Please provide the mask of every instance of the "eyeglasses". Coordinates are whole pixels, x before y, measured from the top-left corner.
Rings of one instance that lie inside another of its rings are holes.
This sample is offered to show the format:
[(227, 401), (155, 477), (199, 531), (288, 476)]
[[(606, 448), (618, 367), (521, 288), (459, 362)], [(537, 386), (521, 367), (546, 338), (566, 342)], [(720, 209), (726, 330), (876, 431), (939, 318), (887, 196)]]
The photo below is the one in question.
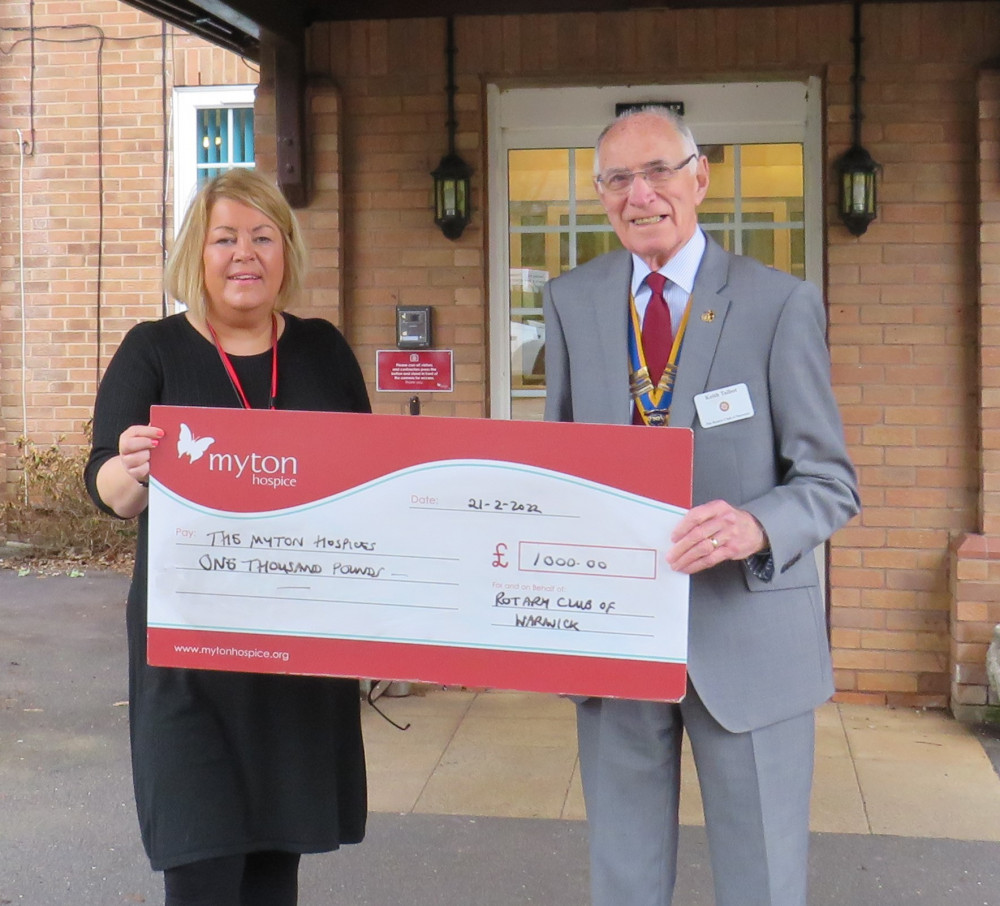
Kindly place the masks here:
[(619, 170), (595, 177), (595, 181), (600, 191), (612, 194), (623, 194), (630, 189), (635, 178), (640, 175), (648, 185), (654, 188), (668, 183), (685, 167), (693, 160), (697, 159), (697, 154), (693, 154), (674, 167), (662, 161), (653, 162), (644, 168), (633, 171)]

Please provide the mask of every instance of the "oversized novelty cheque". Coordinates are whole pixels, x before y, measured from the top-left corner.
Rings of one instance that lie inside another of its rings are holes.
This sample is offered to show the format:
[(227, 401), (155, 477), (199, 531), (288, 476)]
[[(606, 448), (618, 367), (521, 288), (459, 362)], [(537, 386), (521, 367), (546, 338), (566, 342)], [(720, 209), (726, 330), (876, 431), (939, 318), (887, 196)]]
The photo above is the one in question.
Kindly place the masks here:
[[(152, 456), (149, 510), (148, 659), (152, 665), (224, 670), (362, 677), (547, 692), (679, 700), (685, 686), (688, 580), (665, 565), (671, 530), (691, 504), (692, 436), (690, 430), (399, 416), (156, 406), (150, 422), (167, 432)], [(640, 463), (658, 462), (655, 482)]]

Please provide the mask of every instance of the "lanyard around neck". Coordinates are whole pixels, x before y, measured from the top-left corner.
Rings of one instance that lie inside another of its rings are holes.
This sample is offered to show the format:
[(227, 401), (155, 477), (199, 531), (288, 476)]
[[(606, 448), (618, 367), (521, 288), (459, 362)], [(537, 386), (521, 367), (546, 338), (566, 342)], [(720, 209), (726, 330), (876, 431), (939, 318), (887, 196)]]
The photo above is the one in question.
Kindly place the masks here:
[(688, 298), (679, 329), (676, 333), (668, 362), (656, 387), (652, 386), (641, 343), (641, 326), (634, 295), (630, 293), (629, 308), (628, 340), (630, 367), (630, 393), (644, 424), (655, 426), (668, 425), (674, 385), (692, 304), (693, 294)]
[[(205, 321), (221, 360), (233, 387), (245, 409), (252, 408), (246, 396), (239, 378), (229, 356), (222, 347), (215, 331), (206, 317)], [(271, 343), (272, 359), (270, 392), (268, 406), (272, 410), (276, 408), (275, 404), (277, 392), (278, 366), (277, 343), (277, 315), (272, 313), (272, 332)]]

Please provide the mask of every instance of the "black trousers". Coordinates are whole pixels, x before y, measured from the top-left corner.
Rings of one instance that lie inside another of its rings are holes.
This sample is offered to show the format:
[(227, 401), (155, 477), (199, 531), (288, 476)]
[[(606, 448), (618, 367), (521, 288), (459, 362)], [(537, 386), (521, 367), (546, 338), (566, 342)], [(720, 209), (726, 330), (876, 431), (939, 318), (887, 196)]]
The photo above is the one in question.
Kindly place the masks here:
[(274, 851), (263, 851), (198, 861), (169, 869), (164, 872), (165, 906), (296, 906), (298, 898), (298, 870), (300, 855), (293, 853)]

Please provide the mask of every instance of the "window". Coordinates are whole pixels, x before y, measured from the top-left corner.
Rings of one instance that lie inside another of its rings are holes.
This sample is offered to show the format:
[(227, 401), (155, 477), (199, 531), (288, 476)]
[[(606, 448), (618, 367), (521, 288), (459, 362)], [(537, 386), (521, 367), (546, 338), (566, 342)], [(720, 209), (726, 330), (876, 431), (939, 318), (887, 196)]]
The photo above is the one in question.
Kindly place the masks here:
[(539, 419), (544, 400), (544, 326), (542, 316), (542, 289), (547, 280), (620, 245), (592, 188), (593, 148), (549, 148), (508, 151), (508, 187), (510, 286), (510, 416), (517, 419)]
[(198, 108), (197, 113), (197, 185), (200, 186), (226, 169), (242, 166), (253, 167), (254, 157), (253, 131), (254, 125), (253, 107), (225, 108)]
[(173, 109), (174, 125), (174, 228), (176, 234), (188, 204), (204, 181), (229, 168), (254, 166), (254, 100), (255, 86), (216, 86), (208, 88), (175, 88)]

